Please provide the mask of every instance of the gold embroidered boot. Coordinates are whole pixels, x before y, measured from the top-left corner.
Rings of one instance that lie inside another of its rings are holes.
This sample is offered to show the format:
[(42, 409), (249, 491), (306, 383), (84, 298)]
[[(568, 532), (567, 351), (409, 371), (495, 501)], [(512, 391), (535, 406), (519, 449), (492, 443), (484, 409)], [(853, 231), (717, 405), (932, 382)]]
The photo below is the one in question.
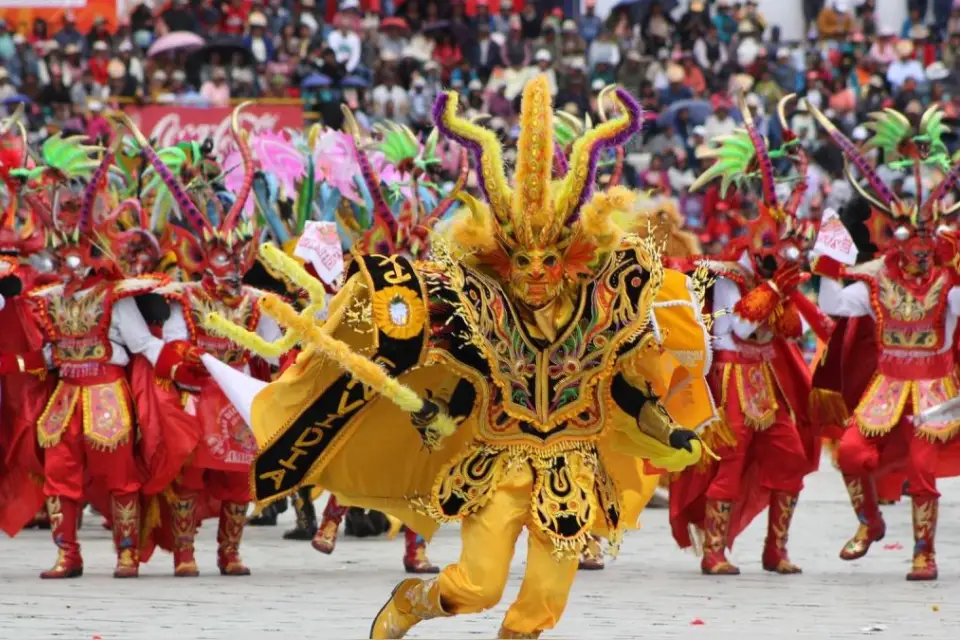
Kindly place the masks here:
[(443, 610), (437, 578), (427, 581), (417, 578), (409, 578), (399, 583), (392, 593), (390, 598), (373, 621), (369, 638), (380, 640), (394, 640), (403, 638), (408, 631), (421, 621), (452, 615)]
[(708, 499), (705, 508), (704, 539), (704, 553), (701, 563), (702, 573), (709, 575), (739, 575), (740, 570), (728, 561), (725, 555), (728, 537), (728, 533), (733, 507), (732, 502)]
[(113, 534), (117, 555), (117, 563), (114, 573), (114, 578), (137, 578), (139, 573), (139, 554), (140, 512), (139, 495), (135, 493), (112, 495), (112, 522)]
[(221, 575), (230, 576), (246, 576), (252, 573), (243, 563), (239, 553), (239, 548), (246, 519), (247, 504), (223, 501), (221, 505), (221, 509), (217, 539), (218, 543), (218, 565)]
[(787, 545), (789, 529), (798, 499), (798, 495), (775, 491), (771, 495), (768, 517), (768, 531), (762, 558), (762, 565), (764, 570), (781, 574), (798, 574), (803, 571), (789, 560), (787, 549)]
[(847, 488), (851, 503), (859, 522), (857, 532), (844, 546), (839, 555), (842, 560), (856, 560), (866, 555), (872, 543), (882, 540), (885, 535), (885, 523), (879, 510), (874, 482), (872, 477), (864, 477), (844, 476), (844, 481)]
[(199, 577), (199, 570), (195, 558), (195, 549), (194, 545), (197, 526), (196, 519), (196, 493), (182, 490), (177, 492), (175, 499), (171, 504), (173, 515), (173, 534), (175, 547), (173, 555), (174, 577)]
[(578, 570), (603, 570), (605, 566), (603, 558), (603, 551), (599, 539), (591, 534), (581, 555), (579, 563)]
[(46, 502), (52, 536), (55, 543), (58, 548), (58, 556), (55, 565), (50, 569), (39, 574), (42, 579), (59, 579), (79, 577), (83, 575), (83, 563), (77, 538), (77, 528), (79, 504), (75, 501), (59, 496), (46, 497)]
[(930, 581), (938, 579), (938, 569), (936, 563), (934, 541), (938, 515), (938, 501), (936, 497), (921, 496), (912, 498), (912, 505), (913, 527), (915, 543), (913, 555), (912, 571), (905, 577), (910, 581)]

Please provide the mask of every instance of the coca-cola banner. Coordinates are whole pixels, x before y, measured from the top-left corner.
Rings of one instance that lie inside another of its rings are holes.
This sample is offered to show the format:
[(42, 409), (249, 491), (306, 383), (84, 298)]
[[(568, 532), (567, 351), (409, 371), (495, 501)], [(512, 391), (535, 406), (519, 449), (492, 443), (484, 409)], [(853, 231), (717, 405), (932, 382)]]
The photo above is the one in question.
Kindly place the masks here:
[[(124, 109), (139, 129), (159, 147), (169, 146), (184, 140), (203, 140), (211, 136), (214, 141), (216, 154), (222, 158), (230, 149), (233, 143), (230, 131), (232, 108), (205, 108), (150, 105), (152, 106), (130, 106)], [(240, 127), (252, 133), (263, 131), (281, 131), (287, 128), (302, 130), (304, 126), (303, 109), (298, 105), (250, 105), (240, 113)]]

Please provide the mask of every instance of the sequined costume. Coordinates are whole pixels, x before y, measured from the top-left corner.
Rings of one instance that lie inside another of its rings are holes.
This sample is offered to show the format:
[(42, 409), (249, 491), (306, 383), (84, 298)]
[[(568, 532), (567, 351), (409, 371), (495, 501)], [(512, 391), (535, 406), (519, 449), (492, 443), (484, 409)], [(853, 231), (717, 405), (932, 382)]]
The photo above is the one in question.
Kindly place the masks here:
[[(534, 637), (555, 626), (563, 611), (584, 544), (592, 532), (616, 544), (641, 507), (627, 495), (643, 489), (637, 458), (647, 459), (660, 469), (678, 470), (700, 458), (701, 444), (692, 430), (716, 418), (703, 374), (711, 356), (692, 281), (681, 274), (663, 269), (655, 252), (622, 234), (611, 218), (614, 211), (628, 211), (637, 195), (622, 188), (592, 195), (599, 152), (624, 142), (640, 128), (642, 110), (624, 90), (614, 92), (620, 114), (577, 140), (566, 175), (551, 181), (554, 146), (550, 126), (552, 114), (547, 82), (540, 76), (524, 88), (515, 188), (509, 187), (495, 134), (457, 117), (458, 95), (442, 94), (433, 111), (439, 130), (473, 152), (485, 202), (464, 196), (468, 209), (447, 228), (449, 244), (433, 239), (433, 260), (413, 263), (401, 256), (361, 255), (353, 262), (344, 289), (331, 301), (328, 321), (320, 328), (308, 316), (271, 302), (265, 309), (304, 341), (305, 351), (285, 374), (237, 408), (250, 418), (261, 447), (253, 472), (256, 497), (262, 501), (289, 494), (305, 483), (328, 488), (349, 503), (385, 510), (427, 536), (442, 522), (461, 522), (462, 557), (433, 580), (409, 579), (400, 583), (372, 625), (371, 638), (399, 638), (421, 620), (488, 609), (500, 601), (518, 536), (529, 531), (526, 572), (521, 591), (502, 623), (500, 637)], [(213, 372), (221, 385), (238, 389), (245, 383)]]
[[(55, 135), (42, 145), (42, 165), (17, 170), (19, 177), (51, 198), (39, 206), (50, 206), (50, 219), (57, 222), (47, 236), (64, 282), (34, 289), (28, 294), (33, 320), (43, 333), (43, 349), (1, 356), (0, 370), (8, 372), (14, 360), (19, 370), (46, 374), (46, 369), (56, 370), (56, 384), (34, 427), (43, 455), (44, 492), (58, 558), (53, 568), (41, 574), (42, 578), (67, 578), (82, 575), (83, 564), (76, 536), (79, 512), (86, 497), (97, 503), (96, 494), (105, 497), (97, 508), (110, 513), (117, 555), (116, 578), (137, 577), (139, 568), (140, 490), (144, 477), (136, 460), (136, 411), (125, 369), (132, 354), (141, 354), (153, 363), (170, 355), (170, 350), (150, 332), (133, 299), (165, 283), (163, 276), (122, 279), (104, 226), (110, 220), (96, 207), (97, 195), (106, 179), (116, 148), (107, 149), (99, 162), (90, 156), (103, 150)], [(78, 199), (66, 189), (70, 179), (83, 179), (87, 185)], [(153, 425), (141, 424), (145, 432), (152, 432)]]
[[(776, 193), (772, 154), (754, 126), (747, 105), (741, 105), (745, 116), (744, 128), (716, 141), (710, 154), (717, 159), (692, 188), (721, 177), (721, 196), (735, 182), (743, 192), (755, 170), (760, 178), (759, 216), (743, 223), (746, 232), (730, 245), (725, 256), (695, 261), (698, 268), (708, 270), (716, 279), (710, 294), (713, 315), (714, 358), (709, 380), (723, 420), (710, 434), (721, 460), (685, 472), (671, 483), (671, 524), (674, 537), (682, 548), (692, 545), (691, 525), (703, 531), (702, 573), (736, 575), (740, 570), (726, 558), (726, 550), (754, 517), (768, 507), (768, 531), (762, 555), (763, 569), (781, 574), (799, 573), (801, 569), (790, 560), (787, 549), (789, 529), (805, 475), (818, 467), (819, 440), (810, 433), (806, 412), (810, 387), (810, 373), (795, 343), (803, 334), (804, 324), (830, 324), (798, 290), (802, 278), (798, 261), (814, 231), (795, 214), (805, 186), (802, 177), (788, 200), (781, 205)], [(805, 162), (802, 150), (793, 159), (802, 166)], [(787, 155), (789, 147), (777, 155)]]
[(915, 426), (909, 418), (958, 397), (954, 339), (960, 301), (955, 269), (943, 259), (954, 260), (957, 248), (953, 232), (942, 227), (959, 207), (943, 204), (960, 176), (960, 164), (950, 168), (942, 138), (944, 113), (934, 104), (915, 126), (904, 116), (890, 109), (874, 115), (868, 147), (881, 148), (890, 166), (913, 169), (918, 193), (923, 193), (919, 170), (925, 165), (948, 169), (947, 175), (924, 199), (909, 204), (893, 193), (859, 151), (822, 113), (811, 105), (814, 116), (860, 174), (859, 181), (848, 171), (852, 186), (871, 203), (877, 213), (876, 223), (886, 225), (893, 240), (887, 252), (873, 261), (848, 267), (825, 255), (817, 258), (813, 271), (821, 276), (820, 305), (825, 312), (843, 317), (872, 317), (878, 358), (876, 371), (854, 412), (839, 445), (837, 459), (860, 525), (839, 554), (845, 561), (864, 557), (872, 544), (885, 536), (885, 524), (876, 503), (875, 474), (899, 467), (905, 471), (913, 507), (914, 548), (912, 569), (907, 580), (935, 580), (938, 575), (934, 545), (939, 499), (935, 478), (960, 472), (953, 453), (960, 421), (957, 416), (932, 417)]

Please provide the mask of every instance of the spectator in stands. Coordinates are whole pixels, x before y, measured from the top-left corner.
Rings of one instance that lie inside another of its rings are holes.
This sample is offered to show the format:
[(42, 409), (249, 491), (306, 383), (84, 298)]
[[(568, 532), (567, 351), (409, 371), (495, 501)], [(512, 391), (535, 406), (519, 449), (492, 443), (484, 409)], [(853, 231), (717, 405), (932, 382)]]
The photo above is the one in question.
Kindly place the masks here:
[(902, 40), (896, 44), (896, 48), (898, 59), (889, 65), (886, 76), (886, 78), (895, 91), (899, 89), (905, 82), (908, 78), (912, 79), (917, 83), (921, 83), (925, 81), (925, 74), (923, 66), (919, 61), (913, 59), (914, 48), (912, 42), (908, 40)]
[(200, 90), (200, 94), (207, 102), (213, 106), (229, 106), (231, 97), (230, 88), (227, 82), (227, 75), (225, 71), (222, 67), (217, 67), (213, 71), (210, 79), (203, 84)]
[(817, 20), (817, 26), (820, 35), (824, 40), (844, 41), (854, 32), (854, 17), (849, 11), (848, 0), (832, 0), (821, 10)]
[(85, 42), (84, 36), (77, 30), (75, 18), (72, 12), (68, 11), (64, 14), (62, 27), (57, 33), (54, 38), (60, 47), (65, 48), (69, 45), (75, 45), (82, 48)]

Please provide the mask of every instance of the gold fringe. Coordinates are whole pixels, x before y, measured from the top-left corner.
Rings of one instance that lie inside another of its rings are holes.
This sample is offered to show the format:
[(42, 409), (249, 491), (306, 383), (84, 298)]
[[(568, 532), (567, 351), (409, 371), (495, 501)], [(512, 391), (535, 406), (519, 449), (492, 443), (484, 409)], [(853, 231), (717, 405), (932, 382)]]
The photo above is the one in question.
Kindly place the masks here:
[(150, 537), (150, 532), (159, 527), (161, 523), (161, 518), (159, 500), (159, 495), (150, 496), (150, 497), (143, 514), (140, 525), (140, 537), (141, 551), (144, 551)]
[(814, 421), (820, 424), (843, 425), (849, 420), (850, 412), (841, 394), (837, 391), (820, 388), (814, 388), (811, 393), (809, 403), (810, 414)]

